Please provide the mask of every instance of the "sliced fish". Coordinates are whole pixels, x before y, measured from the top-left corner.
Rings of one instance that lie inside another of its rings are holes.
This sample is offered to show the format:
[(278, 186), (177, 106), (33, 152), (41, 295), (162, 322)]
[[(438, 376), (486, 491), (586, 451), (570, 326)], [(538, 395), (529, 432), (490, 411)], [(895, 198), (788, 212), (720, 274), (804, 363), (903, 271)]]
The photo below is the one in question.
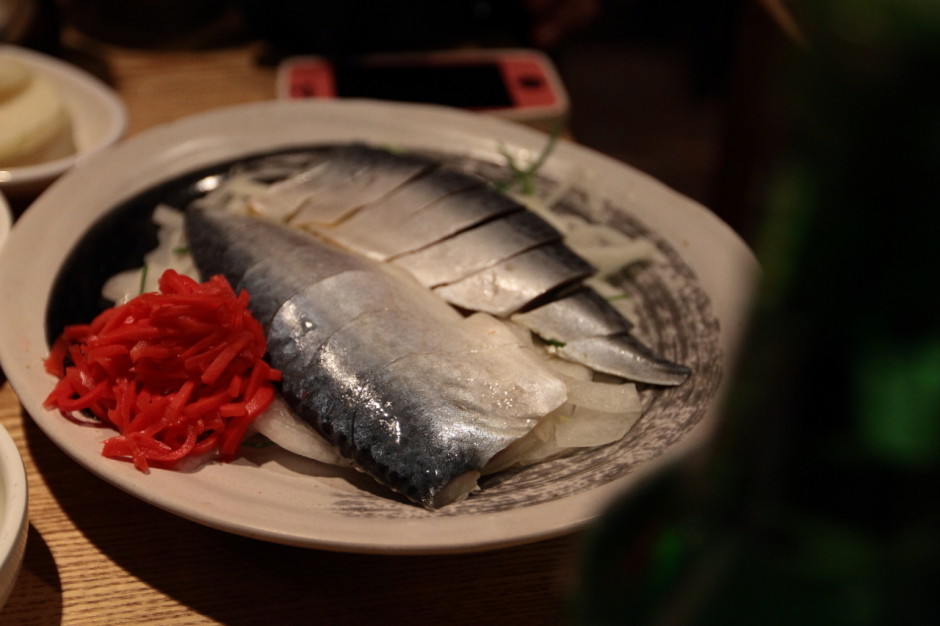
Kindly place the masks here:
[(465, 309), (485, 312), (501, 317), (506, 317), (555, 289), (589, 276), (594, 272), (594, 268), (561, 243), (555, 242), (532, 249), (454, 283), (432, 290), (448, 302)]
[(512, 315), (512, 320), (528, 328), (553, 345), (558, 356), (577, 363), (588, 364), (594, 370), (641, 382), (663, 385), (678, 385), (691, 375), (691, 369), (662, 358), (629, 333), (633, 325), (621, 315), (612, 304), (590, 288), (584, 287), (576, 292), (525, 312)]
[(344, 149), (334, 151), (322, 162), (274, 184), (252, 201), (256, 211), (264, 215), (290, 219), (290, 223), (301, 227), (310, 224), (331, 224), (337, 222), (359, 208), (390, 192), (405, 182), (431, 167), (430, 161), (403, 155), (398, 157), (388, 152), (354, 144)]
[(677, 385), (685, 381), (691, 373), (690, 369), (667, 360), (659, 356), (629, 333), (619, 333), (612, 335), (582, 338), (566, 342), (555, 350), (559, 357), (579, 363), (589, 363), (594, 370), (642, 382), (660, 385)]
[[(253, 209), (279, 219), (286, 212), (295, 216), (292, 225), (301, 225), (337, 245), (358, 254), (405, 270), (443, 299), (462, 310), (486, 312), (501, 317), (517, 314), (516, 321), (548, 341), (565, 344), (565, 357), (597, 370), (652, 384), (677, 384), (689, 376), (689, 369), (660, 357), (630, 334), (630, 323), (588, 288), (578, 289), (579, 282), (595, 273), (595, 269), (560, 240), (555, 231), (527, 209), (476, 176), (418, 156), (407, 156), (358, 144), (329, 149), (325, 161), (273, 185), (249, 202)], [(619, 354), (625, 366), (615, 366)], [(263, 286), (257, 298), (267, 297)], [(573, 293), (579, 294), (573, 299), (561, 297)]]
[(437, 244), (393, 259), (393, 263), (407, 270), (425, 287), (434, 287), (454, 282), (539, 245), (561, 239), (561, 233), (538, 215), (529, 211), (517, 211), (501, 218), (493, 220), (444, 240)]
[(194, 207), (187, 210), (186, 231), (191, 251), (201, 274), (222, 273), (232, 284), (265, 297), (251, 300), (252, 312), (267, 321), (268, 352), (272, 365), (283, 372), (282, 390), (286, 402), (358, 468), (424, 507), (434, 508), (467, 494), (475, 485), (476, 476), (493, 456), (532, 429), (541, 417), (561, 405), (566, 399), (566, 386), (529, 351), (500, 333), (483, 332), (478, 318), (465, 319), (412, 278), (302, 232), (265, 219)]
[(192, 224), (201, 224), (196, 216), (221, 214), (222, 211), (192, 208), (187, 212), (186, 233), (188, 245), (201, 273), (207, 275), (222, 274), (235, 289), (243, 289), (250, 283), (253, 315), (264, 325), (268, 325), (283, 302), (308, 285), (310, 274), (326, 278), (339, 266), (348, 271), (370, 267), (367, 260), (354, 257), (345, 252), (330, 246), (316, 248), (305, 244), (311, 236), (300, 231), (296, 232), (296, 242), (289, 242), (289, 254), (269, 255), (259, 251), (264, 250), (269, 238), (266, 228), (261, 227), (261, 220), (245, 222), (243, 228), (227, 230), (220, 234), (209, 227), (195, 228)]
[(429, 203), (424, 201), (430, 194), (423, 190), (413, 196), (415, 185), (405, 185), (390, 198), (384, 198), (359, 212), (335, 228), (322, 231), (325, 236), (345, 247), (382, 261), (438, 242), (452, 235), (498, 216), (521, 210), (520, 206), (504, 195), (495, 193), (481, 181), (461, 172), (437, 171), (420, 180), (426, 183), (429, 191), (454, 190), (443, 193)]
[(572, 294), (560, 298), (528, 311), (512, 315), (511, 320), (525, 326), (546, 340), (557, 342), (566, 342), (591, 337), (606, 336), (630, 331), (632, 324), (617, 311), (609, 302), (592, 289), (585, 287)]

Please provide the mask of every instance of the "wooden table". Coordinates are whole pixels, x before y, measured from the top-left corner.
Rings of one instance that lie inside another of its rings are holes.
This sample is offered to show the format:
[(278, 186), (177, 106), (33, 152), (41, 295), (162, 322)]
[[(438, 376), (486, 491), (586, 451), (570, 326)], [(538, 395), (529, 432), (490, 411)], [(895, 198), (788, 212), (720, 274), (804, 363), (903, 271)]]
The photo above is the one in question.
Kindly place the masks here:
[[(384, 556), (335, 553), (276, 545), (223, 533), (166, 513), (116, 489), (80, 467), (50, 442), (23, 410), (12, 388), (0, 373), (0, 419), (20, 449), (28, 476), (30, 529), (22, 572), (0, 617), (0, 624), (296, 624), (412, 623), (541, 624), (558, 622), (577, 578), (579, 537), (568, 536), (514, 548), (468, 555), (424, 556)], [(257, 64), (259, 47), (250, 45), (199, 52), (159, 52), (100, 47), (91, 50), (111, 71), (113, 83), (129, 109), (129, 136), (182, 116), (230, 104), (268, 99), (274, 94), (274, 69)]]

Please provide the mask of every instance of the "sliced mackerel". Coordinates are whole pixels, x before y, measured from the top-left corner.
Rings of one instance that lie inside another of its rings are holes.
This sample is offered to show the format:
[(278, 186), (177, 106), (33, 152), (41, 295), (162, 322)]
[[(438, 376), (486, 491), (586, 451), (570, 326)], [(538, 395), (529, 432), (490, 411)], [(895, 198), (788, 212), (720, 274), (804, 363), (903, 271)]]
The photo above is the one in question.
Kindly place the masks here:
[[(466, 311), (481, 311), (502, 317), (525, 312), (514, 319), (547, 341), (568, 344), (559, 354), (600, 371), (642, 382), (670, 385), (680, 383), (690, 375), (689, 369), (660, 357), (630, 334), (630, 323), (589, 288), (577, 285), (596, 271), (559, 239), (556, 232), (531, 212), (475, 175), (461, 172), (421, 156), (399, 154), (358, 144), (327, 149), (322, 162), (272, 185), (248, 201), (249, 207), (265, 216), (291, 221), (352, 252), (406, 270), (444, 300)], [(576, 300), (558, 299), (577, 291)]]
[(394, 159), (386, 158), (387, 153), (357, 145), (335, 151), (324, 161), (277, 183), (253, 199), (256, 210), (265, 215), (288, 219), (291, 224), (301, 227), (312, 224), (334, 224), (361, 207), (388, 193), (432, 166), (427, 160), (404, 156)]
[(542, 337), (553, 342), (565, 342), (592, 337), (606, 336), (630, 331), (632, 324), (625, 318), (605, 299), (592, 289), (584, 288), (574, 293), (552, 301), (526, 312), (513, 315), (512, 320), (532, 330)]
[(425, 204), (425, 192), (411, 198), (411, 185), (403, 186), (388, 203), (383, 199), (362, 210), (335, 228), (322, 230), (324, 236), (350, 249), (382, 261), (440, 242), (450, 236), (495, 217), (520, 210), (520, 206), (505, 196), (497, 194), (472, 177), (457, 173), (436, 173), (425, 178), (439, 181), (433, 188), (439, 190), (454, 189)]
[(435, 287), (454, 282), (542, 244), (560, 240), (561, 233), (538, 215), (529, 211), (517, 211), (501, 218), (493, 220), (444, 240), (432, 246), (394, 258), (393, 263), (407, 270), (425, 287)]
[(221, 273), (234, 285), (262, 298), (251, 297), (252, 313), (265, 321), (270, 363), (282, 371), (282, 391), (287, 403), (359, 469), (425, 507), (434, 508), (464, 496), (475, 487), (477, 475), (492, 457), (531, 430), (539, 419), (566, 401), (566, 387), (532, 352), (503, 334), (486, 332), (477, 316), (466, 319), (403, 272), (340, 249), (312, 235), (263, 218), (255, 218), (227, 211), (192, 207), (186, 213), (186, 234), (196, 264), (202, 274)]
[(506, 317), (548, 293), (558, 288), (590, 276), (594, 271), (593, 267), (561, 243), (553, 242), (535, 248), (471, 275), (459, 281), (432, 290), (445, 300), (464, 309), (486, 312), (499, 317)]

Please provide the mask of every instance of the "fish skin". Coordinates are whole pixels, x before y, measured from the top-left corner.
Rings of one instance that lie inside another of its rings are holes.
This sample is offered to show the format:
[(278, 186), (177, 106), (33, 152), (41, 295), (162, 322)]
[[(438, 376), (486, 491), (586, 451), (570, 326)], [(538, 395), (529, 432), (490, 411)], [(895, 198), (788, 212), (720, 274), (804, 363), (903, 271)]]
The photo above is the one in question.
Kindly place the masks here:
[(235, 289), (245, 289), (247, 284), (251, 285), (253, 315), (264, 325), (271, 320), (282, 302), (305, 287), (311, 279), (322, 280), (336, 273), (368, 267), (366, 259), (358, 259), (332, 247), (314, 248), (308, 245), (310, 235), (301, 231), (286, 229), (280, 240), (284, 248), (275, 256), (266, 251), (269, 228), (274, 222), (251, 219), (226, 221), (223, 228), (212, 221), (213, 217), (224, 215), (224, 211), (192, 207), (186, 213), (185, 228), (188, 245), (200, 271), (204, 276), (222, 274)]
[(468, 174), (446, 170), (436, 170), (413, 181), (355, 213), (350, 218), (330, 229), (320, 229), (324, 236), (352, 250), (378, 260), (383, 261), (437, 242), (451, 235), (499, 215), (520, 210), (520, 206), (501, 195), (494, 196), (482, 180)]
[(512, 316), (510, 320), (522, 324), (548, 341), (565, 342), (592, 337), (599, 337), (622, 333), (628, 333), (632, 327), (631, 323), (605, 299), (590, 287), (583, 287), (576, 292), (544, 304), (536, 308)]
[(551, 242), (524, 252), (453, 283), (436, 288), (432, 290), (445, 300), (457, 306), (470, 310), (487, 312), (498, 317), (507, 317), (551, 291), (591, 275), (594, 271), (593, 267), (560, 242)]
[(692, 372), (689, 368), (669, 361), (659, 356), (630, 333), (632, 326), (609, 302), (588, 286), (577, 291), (528, 311), (511, 316), (511, 320), (528, 328), (547, 341), (555, 344), (554, 353), (567, 360), (583, 364), (588, 363), (597, 371), (645, 383), (672, 386), (685, 381)]
[[(350, 153), (342, 152), (349, 162), (345, 170), (348, 175), (342, 176), (343, 168), (337, 167), (331, 170), (332, 180), (320, 180), (315, 192), (302, 203), (289, 221), (293, 225), (302, 227), (309, 224), (335, 224), (361, 208), (382, 197), (431, 168), (432, 164), (428, 160), (404, 155), (394, 155), (385, 151), (368, 149), (363, 146), (352, 146)], [(341, 189), (341, 193), (333, 192)], [(328, 160), (328, 165), (334, 164)]]
[(337, 222), (362, 206), (386, 194), (433, 166), (429, 160), (405, 155), (396, 155), (359, 144), (350, 144), (330, 151), (318, 162), (272, 185), (262, 193), (252, 199), (253, 208), (260, 214), (288, 220), (298, 227), (313, 223), (328, 224)]
[(618, 333), (613, 335), (581, 338), (569, 341), (555, 349), (559, 357), (578, 363), (590, 363), (591, 368), (597, 371), (651, 384), (669, 386), (681, 384), (691, 375), (691, 369), (683, 365), (674, 363), (659, 356), (630, 333)]
[(386, 251), (390, 258), (426, 247), (442, 241), (450, 237), (494, 218), (520, 211), (522, 207), (505, 195), (497, 193), (488, 186), (464, 190), (448, 196), (426, 207), (412, 216), (402, 224), (402, 228), (409, 236), (406, 244)]
[(272, 365), (282, 371), (282, 392), (288, 404), (360, 469), (419, 504), (432, 509), (447, 503), (441, 499), (452, 483), (479, 472), (492, 456), (529, 431), (541, 417), (566, 401), (566, 386), (540, 363), (537, 357), (516, 345), (488, 343), (449, 306), (413, 281), (386, 271), (385, 267), (291, 228), (267, 220), (221, 211), (191, 207), (186, 213), (186, 231), (193, 257), (201, 273), (222, 273), (231, 283), (249, 291), (266, 290), (266, 296), (257, 304), (253, 296), (250, 305), (254, 314), (267, 319), (268, 352)]
[(563, 237), (560, 232), (535, 213), (528, 211), (517, 211), (462, 232), (439, 243), (392, 259), (393, 263), (407, 270), (423, 285), (430, 288), (454, 282), (542, 244), (559, 240)]

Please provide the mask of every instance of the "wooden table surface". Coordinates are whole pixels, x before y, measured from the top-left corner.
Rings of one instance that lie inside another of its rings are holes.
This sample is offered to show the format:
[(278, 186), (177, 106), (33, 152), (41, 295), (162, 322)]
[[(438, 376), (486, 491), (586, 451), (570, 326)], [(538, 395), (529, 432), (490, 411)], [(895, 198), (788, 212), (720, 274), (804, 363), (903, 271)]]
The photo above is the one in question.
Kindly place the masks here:
[[(22, 571), (0, 616), (0, 624), (291, 624), (416, 623), (533, 624), (558, 623), (577, 577), (579, 537), (571, 535), (524, 546), (475, 554), (424, 556), (387, 556), (335, 553), (276, 545), (219, 532), (159, 510), (113, 487), (81, 468), (49, 441), (21, 407), (13, 389), (0, 372), (0, 420), (20, 449), (28, 476), (30, 528)], [(129, 110), (128, 136), (182, 116), (230, 104), (268, 99), (274, 94), (274, 70), (257, 63), (259, 47), (251, 45), (196, 52), (148, 51), (101, 47), (90, 50), (109, 70), (115, 87)]]

